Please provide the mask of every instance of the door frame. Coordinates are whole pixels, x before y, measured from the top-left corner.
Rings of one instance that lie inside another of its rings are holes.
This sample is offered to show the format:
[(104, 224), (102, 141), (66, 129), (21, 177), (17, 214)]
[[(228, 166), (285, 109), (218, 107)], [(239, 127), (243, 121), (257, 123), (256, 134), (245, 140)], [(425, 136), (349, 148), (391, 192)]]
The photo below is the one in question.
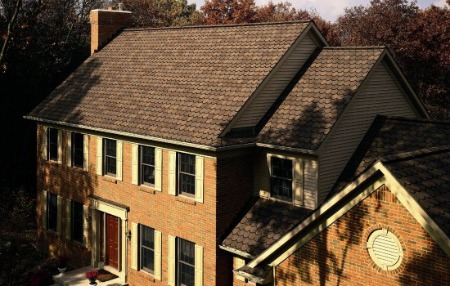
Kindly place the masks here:
[[(126, 231), (128, 228), (128, 214), (129, 208), (127, 207), (116, 205), (113, 203), (102, 200), (98, 198), (91, 198), (91, 208), (93, 209), (92, 216), (92, 250), (91, 265), (94, 267), (104, 267), (109, 271), (117, 275), (121, 280), (121, 282), (126, 283), (128, 270), (127, 259), (128, 252), (126, 239), (127, 239)], [(120, 236), (118, 248), (119, 248), (118, 267), (117, 271), (111, 267), (105, 267), (104, 263), (101, 263), (100, 259), (102, 250), (100, 247), (106, 245), (100, 241), (101, 237), (100, 233), (103, 231), (100, 226), (105, 225), (99, 222), (105, 217), (102, 213), (110, 214), (120, 219), (118, 235)]]

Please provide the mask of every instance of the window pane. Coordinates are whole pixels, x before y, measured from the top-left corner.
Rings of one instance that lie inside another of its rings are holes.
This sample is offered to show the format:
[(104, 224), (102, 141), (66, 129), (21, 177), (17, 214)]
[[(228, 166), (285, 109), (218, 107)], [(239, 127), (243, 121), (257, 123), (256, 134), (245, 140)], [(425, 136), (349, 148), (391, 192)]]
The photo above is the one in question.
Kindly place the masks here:
[(73, 201), (72, 202), (72, 239), (81, 243), (83, 242), (83, 205), (80, 203)]
[(195, 156), (193, 155), (185, 154), (181, 153), (179, 154), (180, 164), (180, 171), (185, 173), (189, 173), (190, 174), (195, 175)]
[(155, 166), (154, 165), (154, 149), (153, 147), (141, 146), (142, 158), (142, 163), (149, 165)]
[(271, 195), (283, 199), (292, 199), (292, 180), (293, 176), (292, 167), (292, 161), (288, 159), (284, 159), (273, 157), (271, 159)]
[(106, 164), (107, 174), (110, 174), (115, 175), (116, 173), (116, 158), (108, 157), (106, 157)]
[(155, 183), (154, 166), (155, 161), (154, 154), (154, 148), (152, 147), (144, 146), (140, 146), (140, 173), (141, 171), (140, 182), (142, 184), (149, 184), (153, 185)]
[(54, 231), (57, 231), (57, 195), (50, 193), (48, 193), (47, 198), (47, 209), (48, 213), (47, 214), (47, 228)]
[(143, 225), (140, 225), (140, 268), (150, 272), (153, 272), (154, 268), (154, 229), (151, 228)]
[(178, 153), (178, 194), (186, 194), (195, 195), (195, 156), (188, 154)]
[(143, 165), (141, 166), (142, 174), (142, 183), (154, 184), (155, 182), (154, 167), (145, 165)]
[(106, 174), (112, 175), (116, 175), (116, 143), (118, 143), (114, 140), (106, 139), (104, 139), (104, 161)]
[(180, 285), (187, 285), (189, 286), (194, 285), (195, 277), (195, 244), (191, 242), (181, 239), (179, 239), (178, 248), (178, 280)]
[(116, 157), (116, 142), (115, 140), (105, 139), (106, 147), (106, 155), (114, 157)]
[(179, 175), (180, 183), (180, 193), (186, 193), (195, 195), (195, 176), (194, 176), (187, 174), (181, 174)]
[(58, 159), (58, 130), (53, 128), (49, 128), (48, 131), (49, 132), (48, 137), (48, 154), (49, 160), (52, 160), (57, 161)]
[(84, 160), (84, 146), (83, 144), (84, 138), (83, 134), (77, 133), (72, 133), (72, 164), (73, 166), (83, 168)]

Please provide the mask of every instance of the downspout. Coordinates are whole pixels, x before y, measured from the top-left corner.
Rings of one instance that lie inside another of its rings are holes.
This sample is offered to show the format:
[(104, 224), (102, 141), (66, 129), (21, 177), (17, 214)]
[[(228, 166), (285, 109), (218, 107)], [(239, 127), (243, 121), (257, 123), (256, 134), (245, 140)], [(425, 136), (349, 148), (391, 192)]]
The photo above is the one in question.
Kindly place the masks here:
[(273, 286), (276, 286), (277, 285), (276, 280), (276, 267), (274, 264), (273, 269)]

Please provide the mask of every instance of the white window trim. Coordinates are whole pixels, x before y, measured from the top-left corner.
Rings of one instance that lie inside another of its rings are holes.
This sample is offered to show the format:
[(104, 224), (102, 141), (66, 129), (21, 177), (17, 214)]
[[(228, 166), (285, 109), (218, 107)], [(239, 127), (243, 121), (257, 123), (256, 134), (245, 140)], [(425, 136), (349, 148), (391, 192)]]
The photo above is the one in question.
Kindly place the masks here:
[[(204, 194), (205, 166), (205, 157), (194, 153), (178, 151), (173, 150), (169, 150), (169, 166), (168, 170), (169, 184), (169, 195), (179, 196), (194, 200), (199, 203), (204, 203)], [(190, 155), (195, 157), (195, 176), (194, 180), (195, 184), (195, 193), (192, 195), (188, 195), (179, 193), (178, 186), (179, 167), (178, 162), (178, 155), (181, 153)]]
[[(304, 171), (303, 161), (301, 158), (271, 153), (267, 153), (266, 158), (266, 166), (268, 169), (268, 175), (269, 173), (268, 181), (267, 190), (260, 190), (259, 195), (264, 198), (269, 198), (272, 200), (292, 204), (298, 206), (303, 206), (304, 202), (304, 190), (303, 185), (304, 177), (303, 179)], [(292, 161), (292, 196), (291, 200), (286, 200), (274, 197), (271, 194), (271, 173), (272, 175), (271, 160), (273, 158), (277, 158)]]
[[(160, 147), (152, 145), (135, 143), (131, 143), (132, 145), (132, 184), (150, 188), (154, 189), (155, 191), (162, 192), (162, 175), (163, 153), (163, 149)], [(154, 148), (154, 154), (155, 160), (154, 164), (155, 180), (155, 184), (142, 184), (141, 173), (140, 168), (141, 162), (141, 158), (140, 154), (141, 150), (141, 146), (147, 147)]]
[[(97, 136), (97, 175), (102, 176), (113, 178), (122, 182), (123, 178), (123, 155), (124, 141), (118, 139), (107, 137)], [(105, 169), (105, 155), (104, 148), (105, 150), (104, 140), (111, 140), (116, 141), (116, 172), (115, 176), (109, 175), (111, 174), (106, 174)]]
[[(178, 239), (184, 239), (179, 237), (168, 235), (168, 286), (175, 286), (178, 280), (176, 269), (178, 262), (178, 252), (177, 247), (178, 243)], [(204, 268), (204, 248), (192, 241), (187, 240), (194, 244), (194, 286), (203, 286)]]

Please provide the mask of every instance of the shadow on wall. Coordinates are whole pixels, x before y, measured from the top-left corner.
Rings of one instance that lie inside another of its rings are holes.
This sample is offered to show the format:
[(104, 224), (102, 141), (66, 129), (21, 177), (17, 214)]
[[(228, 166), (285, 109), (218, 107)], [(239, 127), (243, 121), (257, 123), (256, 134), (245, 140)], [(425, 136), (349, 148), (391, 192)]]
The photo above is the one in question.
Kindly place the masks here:
[[(90, 246), (86, 247), (81, 244), (72, 241), (69, 233), (70, 227), (66, 225), (73, 220), (69, 217), (70, 203), (69, 199), (86, 205), (90, 204), (89, 196), (93, 194), (98, 185), (94, 164), (90, 164), (87, 170), (69, 166), (66, 150), (67, 146), (68, 132), (63, 132), (63, 138), (62, 163), (50, 162), (41, 158), (38, 150), (37, 171), (37, 187), (38, 203), (37, 207), (38, 231), (38, 241), (40, 249), (48, 253), (52, 256), (66, 255), (70, 257), (69, 264), (75, 267), (84, 266), (90, 264), (91, 254)], [(62, 87), (58, 87), (54, 92), (55, 96), (51, 95), (44, 101), (48, 107), (39, 107), (37, 112), (50, 114), (51, 120), (68, 122), (77, 124), (83, 122), (83, 117), (78, 108), (80, 104), (87, 104), (82, 102), (86, 95), (99, 81), (99, 77), (91, 73), (100, 65), (96, 60), (92, 59), (87, 61), (74, 72), (66, 81)], [(41, 224), (43, 213), (41, 193), (44, 190), (61, 196), (61, 233), (57, 234), (45, 230)], [(43, 142), (44, 133), (42, 128), (38, 128), (37, 142)], [(58, 106), (66, 106), (63, 111), (56, 110), (52, 103), (58, 99)], [(90, 162), (94, 162), (95, 155), (90, 147), (88, 157)], [(83, 83), (76, 82), (74, 77), (82, 72)], [(91, 231), (91, 224), (92, 218), (85, 218)], [(92, 233), (88, 232), (88, 242), (92, 240)], [(95, 138), (90, 138), (89, 147), (93, 144)]]
[(417, 285), (419, 281), (420, 285), (450, 285), (450, 274), (449, 261), (450, 259), (436, 243), (433, 243), (430, 247), (429, 251), (422, 251), (427, 253), (423, 256), (415, 255), (415, 259), (408, 261), (403, 271), (402, 272), (406, 274), (398, 278), (399, 285), (409, 286), (410, 285)]
[[(346, 280), (345, 271), (347, 266), (348, 252), (354, 247), (359, 247), (362, 239), (363, 233), (364, 220), (368, 210), (368, 206), (363, 202), (358, 206), (362, 211), (354, 212), (349, 212), (344, 215), (345, 219), (341, 219), (335, 222), (337, 231), (330, 232), (330, 228), (323, 231), (303, 246), (304, 250), (299, 252), (298, 256), (288, 268), (277, 268), (277, 281), (284, 281), (289, 285), (294, 285), (294, 283), (302, 282), (306, 284), (323, 285), (341, 285)], [(329, 239), (340, 241), (334, 246), (330, 246)]]

